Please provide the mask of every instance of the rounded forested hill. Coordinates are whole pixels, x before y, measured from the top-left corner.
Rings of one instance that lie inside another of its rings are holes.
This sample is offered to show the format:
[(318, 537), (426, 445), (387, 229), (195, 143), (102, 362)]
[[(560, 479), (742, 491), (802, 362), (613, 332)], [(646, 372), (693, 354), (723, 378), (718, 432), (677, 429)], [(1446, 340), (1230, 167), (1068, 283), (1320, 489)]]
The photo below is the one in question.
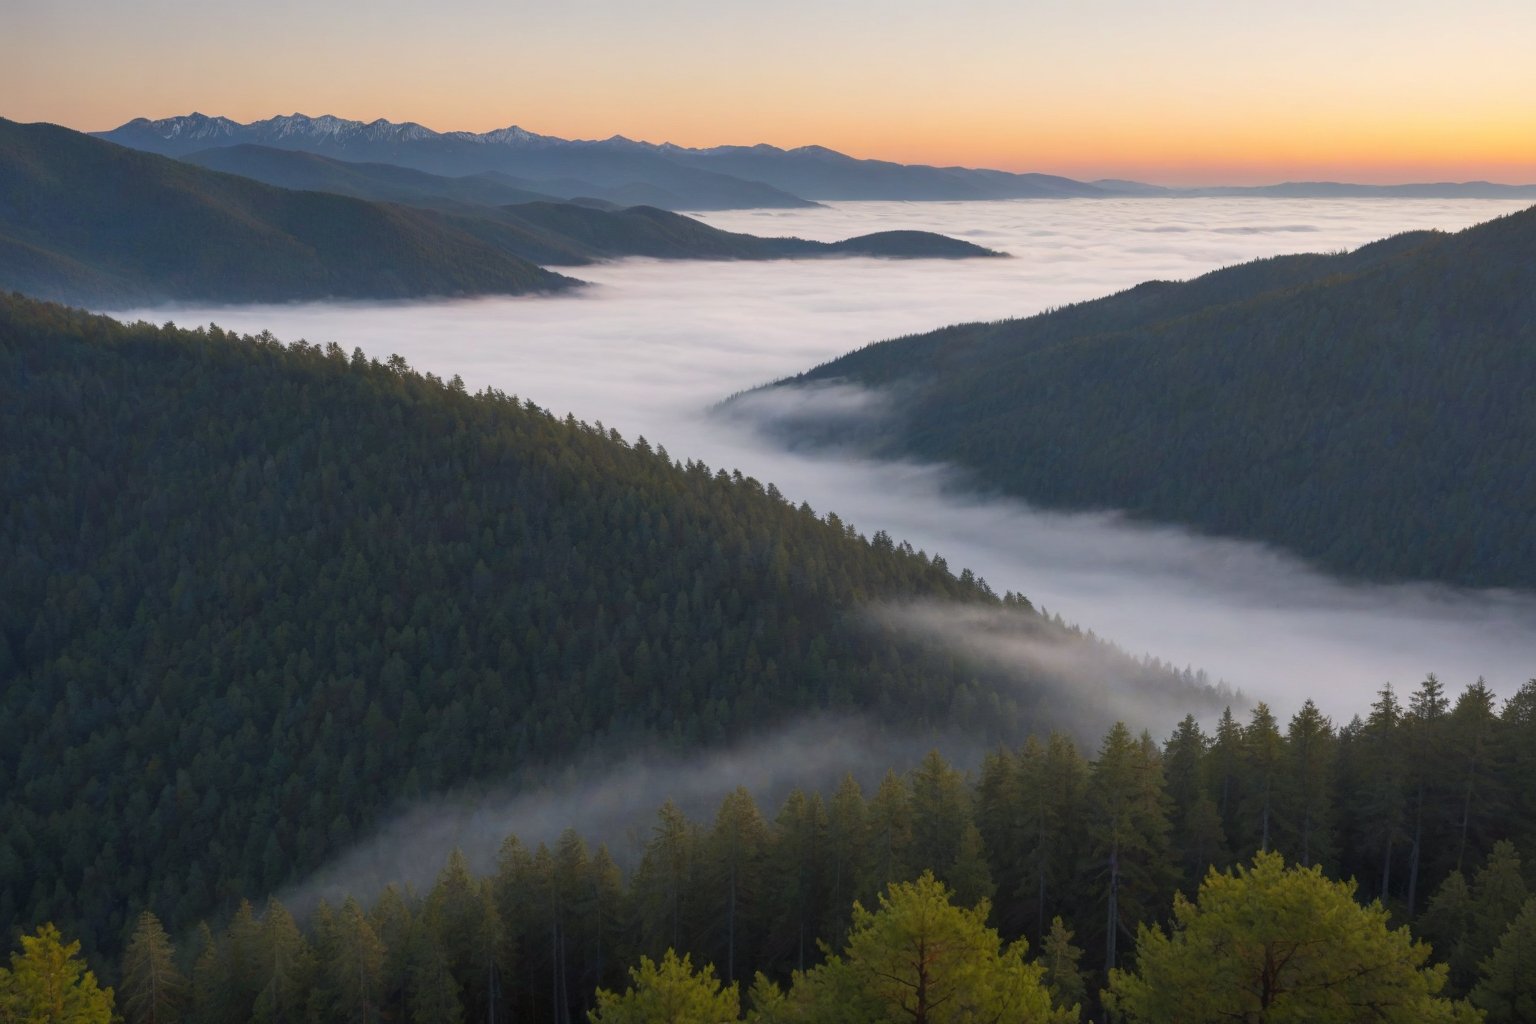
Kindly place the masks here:
[(869, 540), (748, 478), (714, 471), (494, 392), (471, 396), (458, 384), (327, 347), (115, 321), (16, 297), (0, 298), (0, 710), (0, 921), (59, 921), (99, 950), (119, 944), (130, 905), (183, 925), (237, 894), (267, 893), (307, 872), (407, 800), (478, 780), (516, 780), (518, 770), (653, 743), (684, 750), (827, 709), (863, 711), (892, 724), (968, 724), (981, 736), (1015, 736), (1038, 691), (913, 640), (860, 612), (867, 602), (923, 598), (999, 603), (983, 584), (880, 534)]
[(846, 443), (856, 435), (882, 456), (950, 462), (971, 471), (977, 483), (1051, 507), (1123, 509), (1133, 515), (1276, 544), (1342, 573), (1378, 579), (1437, 580), (1466, 586), (1536, 587), (1536, 208), (1452, 234), (1421, 232), (1391, 238), (1346, 254), (1285, 256), (1229, 268), (1183, 283), (1151, 282), (1109, 297), (1021, 320), (963, 325), (871, 345), (780, 385), (840, 383), (895, 391), (902, 399), (856, 432), (844, 417), (829, 438), (825, 422), (784, 420), (774, 426), (797, 441)]

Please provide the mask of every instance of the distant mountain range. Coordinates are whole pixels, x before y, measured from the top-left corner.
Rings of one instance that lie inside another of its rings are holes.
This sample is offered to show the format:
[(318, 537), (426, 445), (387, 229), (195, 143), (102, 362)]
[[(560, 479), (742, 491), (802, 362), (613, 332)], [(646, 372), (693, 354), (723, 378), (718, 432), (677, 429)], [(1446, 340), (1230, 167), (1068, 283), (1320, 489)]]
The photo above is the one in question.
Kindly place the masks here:
[(158, 155), (135, 151), (52, 125), (20, 125), (0, 119), (0, 286), (51, 299), (106, 305), (192, 300), (265, 302), (331, 298), (393, 298), (553, 291), (579, 283), (535, 265), (577, 266), (622, 255), (683, 259), (770, 259), (844, 255), (957, 258), (999, 255), (979, 246), (927, 232), (891, 231), (833, 243), (729, 233), (652, 206), (621, 209), (543, 199), (493, 178), (451, 179), (384, 165), (350, 164), (310, 154), (247, 146), (217, 151), (212, 162), (306, 189), (282, 188)]
[(873, 415), (816, 415), (817, 403), (802, 401), (766, 422), (783, 438), (804, 444), (851, 446), (885, 457), (948, 462), (969, 471), (974, 485), (1052, 507), (1122, 509), (1137, 517), (1278, 544), (1340, 572), (1373, 578), (1536, 589), (1536, 402), (1536, 207), (1453, 234), (1420, 231), (1381, 241), (1347, 254), (1283, 256), (1224, 269), (1184, 283), (1151, 282), (1112, 296), (1023, 320), (969, 324), (875, 344), (786, 381), (779, 386), (853, 386), (893, 397)]
[(1376, 186), (1329, 182), (1304, 182), (1252, 187), (1171, 188), (1118, 179), (1084, 182), (1053, 175), (906, 164), (852, 157), (818, 145), (787, 149), (766, 145), (695, 148), (640, 142), (618, 136), (603, 140), (569, 140), (529, 132), (515, 126), (484, 133), (437, 132), (415, 123), (369, 122), (294, 114), (243, 124), (225, 118), (194, 114), (157, 120), (136, 119), (98, 136), (128, 146), (172, 156), (209, 160), (206, 151), (248, 145), (315, 153), (346, 161), (380, 163), (454, 177), (502, 174), (514, 179), (503, 184), (557, 198), (591, 197), (623, 205), (645, 204), (673, 210), (804, 206), (818, 200), (989, 200), (1022, 198), (1201, 197), (1240, 195), (1304, 198), (1391, 197), (1536, 199), (1536, 185), (1503, 185), (1484, 182)]
[(482, 134), (434, 132), (415, 123), (395, 124), (381, 120), (367, 123), (330, 117), (285, 116), (241, 125), (226, 118), (196, 114), (154, 121), (137, 119), (97, 137), (130, 147), (181, 158), (203, 150), (247, 144), (314, 153), (347, 161), (381, 163), (455, 177), (498, 172), (519, 177), (518, 187), (560, 198), (587, 196), (623, 205), (646, 204), (668, 209), (712, 209), (750, 207), (805, 207), (813, 204), (768, 185), (685, 166), (646, 146), (620, 139), (597, 142), (573, 142), (536, 135), (514, 127)]

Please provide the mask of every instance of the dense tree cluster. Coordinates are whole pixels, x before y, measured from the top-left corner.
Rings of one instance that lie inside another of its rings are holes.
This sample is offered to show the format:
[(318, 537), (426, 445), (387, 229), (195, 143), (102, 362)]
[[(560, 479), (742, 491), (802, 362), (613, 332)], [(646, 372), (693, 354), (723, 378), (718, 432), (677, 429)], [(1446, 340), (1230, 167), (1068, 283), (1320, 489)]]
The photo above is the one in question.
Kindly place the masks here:
[[(856, 710), (912, 728), (957, 723), (999, 739), (1017, 735), (1038, 689), (866, 616), (868, 602), (944, 599), (1011, 609), (1025, 629), (1056, 630), (1019, 598), (994, 596), (980, 580), (880, 533), (866, 540), (831, 513), (821, 517), (750, 478), (674, 461), (663, 451), (494, 392), (472, 397), (461, 385), (331, 348), (115, 322), (17, 298), (0, 301), (0, 649), (0, 920), (57, 920), (92, 951), (116, 948), (136, 901), (177, 929), (246, 893), (270, 892), (308, 871), (403, 802), (479, 780), (502, 782), (590, 751), (620, 757), (639, 742), (688, 752), (809, 713)], [(1194, 681), (1147, 669), (1153, 678), (1195, 689)]]
[[(1223, 270), (1183, 283), (1149, 282), (1126, 292), (1022, 320), (960, 326), (869, 346), (784, 383), (840, 382), (898, 389), (903, 399), (867, 429), (869, 446), (881, 454), (954, 463), (973, 471), (980, 484), (1051, 506), (1123, 509), (1134, 515), (1275, 543), (1341, 572), (1379, 578), (1433, 579), (1477, 586), (1536, 587), (1536, 477), (1527, 470), (1536, 439), (1536, 360), (1536, 209), (1451, 234), (1417, 233), (1377, 242), (1350, 254), (1277, 257)], [(782, 424), (801, 439), (825, 436), (825, 422)], [(835, 442), (850, 443), (845, 417), (836, 424)]]
[[(262, 944), (281, 941), (323, 978), (329, 950), (376, 949), (369, 999), (409, 1012), (434, 969), (456, 979), (447, 1019), (570, 1022), (598, 1006), (596, 991), (624, 989), (624, 967), (646, 957), (638, 971), (675, 981), (688, 971), (665, 958), (669, 951), (716, 972), (716, 989), (752, 987), (754, 1004), (775, 1003), (783, 1021), (818, 1018), (794, 1015), (795, 1000), (824, 987), (850, 1000), (857, 983), (846, 976), (876, 907), (906, 886), (942, 885), (962, 907), (983, 906), (972, 925), (998, 929), (979, 970), (1013, 971), (1006, 943), (1022, 940), (1056, 1009), (1093, 1008), (1114, 968), (1142, 1019), (1159, 1019), (1152, 994), (1129, 981), (1133, 972), (1216, 970), (1201, 944), (1219, 947), (1260, 891), (1275, 905), (1260, 913), (1271, 951), (1305, 942), (1324, 945), (1271, 978), (1270, 1006), (1324, 1006), (1339, 961), (1378, 956), (1409, 973), (1391, 987), (1410, 1008), (1468, 994), (1497, 1021), (1516, 1021), (1530, 993), (1528, 961), (1535, 905), (1513, 841), (1532, 843), (1530, 789), (1518, 787), (1510, 754), (1534, 748), (1536, 681), (1487, 719), (1479, 743), (1489, 752), (1474, 776), (1457, 775), (1471, 707), (1491, 708), (1484, 687), (1470, 686), (1451, 709), (1430, 678), (1389, 726), (1382, 711), (1396, 701), (1385, 691), (1372, 718), (1336, 730), (1308, 703), (1282, 730), (1262, 704), (1244, 726), (1226, 715), (1210, 738), (1189, 718), (1162, 744), (1115, 725), (1090, 756), (1061, 734), (995, 753), (969, 778), (932, 752), (904, 776), (891, 772), (868, 794), (850, 777), (829, 795), (793, 790), (770, 818), (744, 789), (729, 793), (710, 822), (693, 821), (670, 802), (659, 810), (648, 840), (627, 877), (607, 852), (568, 830), (551, 848), (506, 840), (492, 875), (478, 878), (457, 853), (424, 896), (388, 888), (370, 909), (354, 901), (320, 910), (306, 939), (278, 903), (259, 916), (245, 904), (226, 927), (198, 939), (192, 981), (226, 993), (237, 965), (289, 959)], [(232, 1004), (204, 1001), (198, 1024), (246, 1020), (271, 978), (241, 980)], [(1373, 821), (1363, 815), (1385, 783), (1405, 797)], [(1438, 967), (1426, 975), (1430, 949), (1387, 927), (1388, 917), (1431, 945)], [(121, 988), (130, 1004), (145, 989), (126, 965)], [(1234, 960), (1221, 970), (1246, 978), (1251, 964)], [(136, 934), (127, 963), (148, 962)], [(1346, 999), (1378, 999), (1378, 989), (1350, 989)], [(1327, 907), (1348, 905), (1363, 916), (1341, 919)], [(1392, 765), (1372, 760), (1386, 749), (1399, 753)], [(1414, 779), (1433, 773), (1420, 800)], [(1199, 912), (1175, 893), (1198, 894)]]

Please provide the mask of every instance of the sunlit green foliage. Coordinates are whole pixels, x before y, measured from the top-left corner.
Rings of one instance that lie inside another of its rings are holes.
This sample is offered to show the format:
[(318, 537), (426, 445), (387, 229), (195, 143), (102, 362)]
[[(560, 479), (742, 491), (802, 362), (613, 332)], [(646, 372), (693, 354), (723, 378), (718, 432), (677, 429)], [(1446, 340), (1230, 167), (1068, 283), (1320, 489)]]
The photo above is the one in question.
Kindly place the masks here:
[(1430, 949), (1401, 927), (1392, 928), (1385, 908), (1355, 903), (1352, 884), (1328, 880), (1319, 868), (1287, 867), (1279, 854), (1259, 853), (1252, 864), (1228, 873), (1210, 872), (1193, 901), (1175, 896), (1171, 930), (1143, 925), (1138, 931), (1135, 970), (1111, 970), (1109, 1007), (1130, 1024), (1176, 1021), (1186, 1024), (1239, 1020), (1256, 1024), (1348, 1024), (1361, 1020), (1421, 1024), (1437, 1021), (1476, 1021), (1479, 1015), (1468, 1005), (1440, 997), (1446, 973), (1443, 965), (1429, 966)]

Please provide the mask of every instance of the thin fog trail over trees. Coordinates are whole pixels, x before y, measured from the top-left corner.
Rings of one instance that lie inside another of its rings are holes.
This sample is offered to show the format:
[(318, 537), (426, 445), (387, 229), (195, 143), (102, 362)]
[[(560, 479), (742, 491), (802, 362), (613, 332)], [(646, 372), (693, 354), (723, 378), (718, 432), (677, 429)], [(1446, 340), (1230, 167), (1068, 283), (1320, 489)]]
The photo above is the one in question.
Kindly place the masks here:
[(742, 470), (821, 512), (834, 511), (869, 535), (880, 529), (983, 575), (996, 590), (1011, 589), (1136, 653), (1203, 670), (1289, 712), (1313, 694), (1332, 715), (1362, 712), (1385, 680), (1407, 685), (1432, 670), (1459, 686), (1483, 676), (1498, 693), (1510, 694), (1536, 667), (1536, 603), (1521, 594), (1464, 592), (1416, 585), (1385, 587), (1341, 583), (1256, 545), (1196, 538), (1178, 529), (1128, 524), (1112, 514), (1044, 514), (1017, 503), (966, 497), (943, 468), (878, 464), (784, 452), (738, 427), (708, 419), (705, 410), (731, 393), (808, 368), (868, 342), (963, 321), (1025, 315), (1154, 279), (1184, 279), (1223, 265), (1283, 252), (1340, 250), (1413, 228), (1457, 229), (1509, 212), (1522, 204), (1495, 201), (1214, 199), (923, 204), (851, 203), (804, 211), (739, 211), (704, 215), (710, 224), (733, 230), (828, 239), (895, 226), (934, 230), (1008, 252), (1013, 259), (965, 262), (846, 259), (760, 264), (629, 260), (583, 268), (595, 286), (570, 297), (386, 305), (346, 304), (132, 310), (117, 315), (190, 325), (214, 321), (224, 327), (358, 347), (371, 356), (403, 355), (415, 367), (510, 392), (665, 446), (674, 456)]

